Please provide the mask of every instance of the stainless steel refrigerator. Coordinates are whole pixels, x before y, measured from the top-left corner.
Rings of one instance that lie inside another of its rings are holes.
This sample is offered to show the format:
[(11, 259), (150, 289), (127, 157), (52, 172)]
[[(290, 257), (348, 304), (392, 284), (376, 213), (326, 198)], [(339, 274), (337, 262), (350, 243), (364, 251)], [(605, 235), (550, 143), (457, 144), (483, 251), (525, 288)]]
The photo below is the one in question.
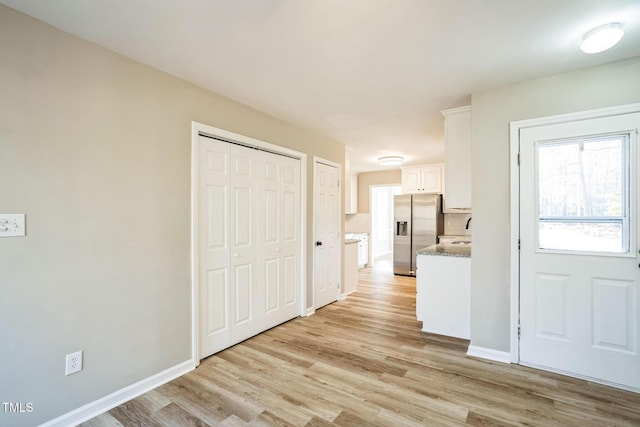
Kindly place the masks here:
[(442, 209), (442, 196), (438, 194), (415, 194), (411, 195), (395, 195), (394, 200), (394, 237), (393, 260), (393, 270), (395, 275), (408, 275), (415, 276), (417, 255), (417, 250), (436, 244), (439, 235), (444, 234), (444, 223)]

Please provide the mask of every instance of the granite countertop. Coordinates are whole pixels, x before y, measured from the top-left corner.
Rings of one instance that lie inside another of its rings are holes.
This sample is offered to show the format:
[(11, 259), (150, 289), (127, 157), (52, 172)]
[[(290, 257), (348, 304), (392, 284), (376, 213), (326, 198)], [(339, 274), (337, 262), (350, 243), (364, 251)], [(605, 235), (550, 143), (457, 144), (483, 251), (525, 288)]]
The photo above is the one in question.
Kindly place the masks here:
[(345, 235), (344, 235), (346, 240), (356, 239), (367, 238), (369, 233), (365, 232), (351, 232), (349, 233), (345, 233)]
[(446, 241), (446, 240), (453, 241), (470, 241), (471, 239), (471, 235), (456, 235), (452, 234), (450, 235), (440, 235), (438, 236), (440, 244), (441, 243), (442, 243)]
[(471, 244), (460, 244), (444, 243), (440, 243), (435, 245), (424, 248), (417, 251), (417, 255), (436, 255), (443, 256), (466, 257), (471, 257)]
[(357, 243), (355, 244), (359, 243), (359, 240), (357, 239), (345, 239), (345, 244), (352, 244)]

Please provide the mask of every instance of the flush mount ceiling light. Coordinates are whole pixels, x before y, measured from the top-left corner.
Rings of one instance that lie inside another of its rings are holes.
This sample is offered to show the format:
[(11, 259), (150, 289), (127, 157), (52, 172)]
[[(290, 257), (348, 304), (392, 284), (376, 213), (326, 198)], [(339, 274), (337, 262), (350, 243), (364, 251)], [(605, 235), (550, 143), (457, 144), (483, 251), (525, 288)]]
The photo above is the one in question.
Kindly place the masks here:
[(583, 41), (580, 47), (583, 52), (588, 53), (596, 53), (604, 51), (612, 47), (620, 41), (624, 34), (621, 23), (613, 22), (615, 23), (608, 23), (594, 28), (587, 32), (583, 37)]
[(378, 158), (378, 165), (382, 166), (386, 166), (399, 165), (403, 163), (404, 159), (402, 156), (386, 156)]

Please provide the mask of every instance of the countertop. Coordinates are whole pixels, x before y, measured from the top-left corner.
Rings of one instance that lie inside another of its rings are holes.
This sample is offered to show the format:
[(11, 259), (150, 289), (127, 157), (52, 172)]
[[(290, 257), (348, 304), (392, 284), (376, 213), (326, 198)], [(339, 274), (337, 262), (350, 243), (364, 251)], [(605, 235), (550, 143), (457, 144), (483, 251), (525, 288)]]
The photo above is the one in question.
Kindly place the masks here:
[(352, 244), (356, 243), (355, 244), (359, 243), (359, 240), (357, 239), (345, 239), (345, 244)]
[(471, 235), (456, 235), (450, 234), (452, 235), (440, 235), (438, 236), (439, 240), (437, 240), (441, 243), (442, 243), (448, 240), (451, 241), (471, 241)]
[(352, 239), (359, 240), (368, 239), (368, 234), (370, 233), (362, 232), (356, 232), (352, 233), (345, 233), (345, 235), (344, 235), (346, 240), (354, 240)]
[(434, 255), (443, 256), (466, 257), (471, 257), (471, 244), (460, 244), (444, 243), (440, 243), (435, 245), (424, 248), (417, 251), (417, 255)]

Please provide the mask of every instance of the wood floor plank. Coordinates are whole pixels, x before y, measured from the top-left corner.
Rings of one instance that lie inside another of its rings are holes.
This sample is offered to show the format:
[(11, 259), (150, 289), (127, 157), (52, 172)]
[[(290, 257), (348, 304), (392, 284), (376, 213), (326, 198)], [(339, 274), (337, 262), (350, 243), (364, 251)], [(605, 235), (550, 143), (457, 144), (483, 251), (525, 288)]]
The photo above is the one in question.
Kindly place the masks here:
[(173, 402), (168, 405), (152, 413), (151, 417), (162, 425), (168, 426), (185, 427), (210, 427), (210, 425), (183, 409)]
[(111, 413), (107, 412), (97, 417), (92, 418), (83, 424), (84, 427), (123, 427), (123, 424), (118, 421)]
[(151, 418), (149, 413), (144, 406), (139, 400), (134, 399), (115, 408), (110, 411), (111, 415), (121, 423), (126, 426), (148, 426), (153, 427), (162, 425)]
[(415, 319), (415, 279), (395, 276), (387, 271), (361, 269), (358, 290), (345, 299), (321, 308), (312, 316), (292, 320), (204, 360), (196, 370), (118, 407), (85, 423), (85, 427), (214, 425), (219, 426), (408, 426), (640, 426), (640, 394), (526, 367), (477, 359), (465, 355), (469, 341), (421, 332), (422, 324)]
[(216, 424), (216, 426), (221, 427), (246, 427), (251, 425), (238, 417), (234, 415), (232, 415), (229, 417), (221, 422)]

